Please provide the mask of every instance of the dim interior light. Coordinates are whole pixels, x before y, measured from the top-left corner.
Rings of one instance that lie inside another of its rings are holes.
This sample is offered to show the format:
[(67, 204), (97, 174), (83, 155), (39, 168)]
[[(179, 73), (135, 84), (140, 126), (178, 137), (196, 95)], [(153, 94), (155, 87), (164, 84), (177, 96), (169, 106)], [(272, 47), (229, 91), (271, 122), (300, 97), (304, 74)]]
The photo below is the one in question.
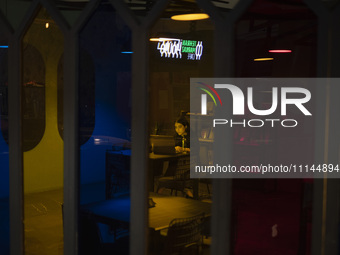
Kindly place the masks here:
[(204, 13), (192, 13), (190, 14), (173, 15), (171, 18), (172, 20), (183, 21), (190, 21), (199, 20), (208, 19), (209, 17), (210, 16)]
[(270, 61), (275, 59), (273, 58), (258, 58), (254, 59), (254, 61)]
[(270, 53), (291, 53), (292, 51), (293, 50), (283, 49), (278, 49), (276, 50), (269, 50)]
[(134, 52), (132, 51), (123, 51), (120, 53), (125, 54), (132, 54)]
[(47, 21), (45, 25), (46, 29), (49, 28), (49, 23)]

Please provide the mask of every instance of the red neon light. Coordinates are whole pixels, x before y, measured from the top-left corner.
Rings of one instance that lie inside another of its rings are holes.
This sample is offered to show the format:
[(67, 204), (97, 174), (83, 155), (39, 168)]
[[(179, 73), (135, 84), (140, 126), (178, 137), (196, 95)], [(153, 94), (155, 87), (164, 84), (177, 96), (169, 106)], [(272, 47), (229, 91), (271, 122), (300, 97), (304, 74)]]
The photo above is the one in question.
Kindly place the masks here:
[(269, 50), (270, 53), (291, 53), (292, 51), (293, 50), (288, 50), (280, 49), (278, 50)]

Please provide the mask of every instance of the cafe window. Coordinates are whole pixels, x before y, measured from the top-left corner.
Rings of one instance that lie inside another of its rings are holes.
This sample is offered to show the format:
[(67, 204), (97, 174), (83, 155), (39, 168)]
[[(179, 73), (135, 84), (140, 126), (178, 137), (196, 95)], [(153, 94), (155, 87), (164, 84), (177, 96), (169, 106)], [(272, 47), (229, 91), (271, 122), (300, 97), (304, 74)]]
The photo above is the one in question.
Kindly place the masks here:
[(58, 131), (57, 83), (58, 71), (63, 72), (57, 67), (63, 53), (63, 36), (58, 26), (51, 17), (45, 8), (39, 7), (37, 14), (23, 37), (22, 46), (23, 54), (22, 93), (23, 149), (24, 218), (25, 240), (25, 254), (37, 254), (42, 250), (51, 253), (63, 253), (63, 232), (62, 215), (63, 193), (63, 142)]
[[(81, 50), (80, 57), (80, 70), (87, 70), (79, 76), (81, 86), (79, 89), (80, 96), (79, 99), (79, 119), (80, 123), (79, 136), (79, 144), (82, 145), (86, 143), (91, 137), (95, 124), (95, 76), (93, 62), (91, 57), (85, 50)], [(58, 67), (58, 130), (61, 137), (63, 140), (64, 124), (63, 126), (64, 112), (63, 104), (64, 90), (64, 79), (63, 75), (64, 61), (63, 55), (59, 60)]]
[[(309, 254), (310, 250), (312, 222), (311, 223), (313, 201), (312, 197), (313, 187), (313, 179), (289, 179), (276, 177), (270, 179), (258, 178), (254, 177), (249, 179), (233, 179), (233, 198), (232, 221), (234, 232), (233, 254), (254, 253), (262, 253), (267, 250), (271, 253), (282, 252), (286, 254), (293, 252), (300, 254)], [(316, 77), (317, 18), (302, 2), (297, 5), (278, 3), (273, 3), (264, 5), (259, 1), (254, 1), (237, 22), (235, 28), (235, 55), (236, 77), (242, 77), (271, 78)], [(233, 155), (233, 161), (235, 165), (276, 165), (292, 163), (301, 164), (312, 164), (314, 160), (314, 117), (307, 118), (297, 112), (289, 111), (286, 118), (295, 119), (299, 122), (299, 128), (292, 130), (278, 126), (271, 128), (253, 128), (240, 126), (234, 128)], [(273, 95), (272, 88), (267, 87), (263, 84), (254, 87), (254, 102), (259, 109), (267, 109), (271, 106)], [(315, 112), (315, 99), (308, 106)], [(256, 118), (251, 113), (246, 113), (246, 119)], [(242, 88), (245, 94), (247, 88)], [(285, 86), (277, 83), (278, 87)]]
[[(193, 151), (182, 151), (189, 148), (187, 138), (175, 139), (178, 130), (190, 127), (190, 133), (197, 137), (197, 159), (203, 164), (213, 165), (218, 159), (213, 151), (214, 133), (207, 123), (216, 106), (208, 101), (207, 116), (203, 117), (190, 109), (190, 78), (223, 76), (260, 78), (336, 76), (338, 35), (335, 27), (339, 1), (312, 0), (279, 2), (275, 1), (178, 0), (95, 0), (91, 1), (5, 0), (0, 3), (0, 44), (9, 44), (10, 49), (0, 48), (0, 166), (1, 172), (0, 205), (0, 251), (9, 254), (9, 230), (13, 231), (11, 253), (40, 254), (42, 250), (52, 254), (99, 254), (108, 253), (157, 254), (174, 251), (169, 240), (179, 236), (175, 234), (183, 226), (189, 226), (193, 238), (201, 237), (184, 252), (201, 250), (206, 254), (280, 253), (309, 254), (312, 246), (325, 253), (337, 245), (338, 235), (336, 228), (329, 228), (328, 223), (338, 216), (336, 182), (324, 180), (289, 179), (237, 179), (212, 180), (184, 178), (180, 171), (186, 171)], [(301, 116), (297, 116), (303, 124), (296, 134), (280, 128), (251, 132), (247, 129), (235, 128), (228, 141), (233, 153), (223, 156), (232, 158), (232, 164), (263, 162), (277, 164), (300, 158), (309, 164), (317, 158), (325, 159), (337, 152), (337, 145), (324, 152), (329, 139), (336, 143), (337, 124), (332, 115), (329, 130), (323, 116), (330, 112), (311, 101), (311, 108), (319, 112), (308, 121)], [(270, 105), (272, 97), (268, 87), (257, 87), (256, 106)], [(176, 14), (209, 14), (209, 19), (181, 21), (170, 19)], [(3, 26), (8, 27), (11, 35), (8, 43), (1, 35)], [(285, 53), (268, 52), (272, 50), (291, 50)], [(14, 210), (9, 213), (8, 196)], [(306, 4), (319, 14), (317, 19)], [(313, 94), (327, 90), (321, 86)], [(319, 130), (313, 130), (314, 121), (318, 123)], [(189, 122), (174, 122), (181, 117)], [(9, 59), (7, 84), (7, 50)], [(176, 142), (180, 152), (174, 153)]]
[(104, 252), (128, 254), (129, 244), (130, 187), (131, 130), (131, 59), (133, 54), (131, 46), (131, 32), (119, 14), (108, 1), (101, 1), (82, 28), (79, 37), (79, 141), (80, 163), (80, 206), (79, 215), (79, 254), (108, 254)]
[[(203, 249), (205, 253), (209, 255), (211, 242), (210, 225), (212, 194), (212, 182), (205, 179), (190, 179), (190, 165), (194, 164), (192, 159), (195, 158), (195, 163), (202, 160), (202, 164), (209, 164), (209, 158), (212, 162), (212, 140), (213, 134), (200, 125), (201, 120), (195, 119), (195, 113), (190, 112), (190, 77), (212, 77), (214, 68), (213, 61), (214, 27), (208, 15), (199, 7), (195, 1), (189, 2), (172, 1), (163, 11), (160, 17), (151, 28), (149, 34), (149, 56), (150, 60), (149, 71), (149, 125), (150, 149), (148, 178), (149, 182), (149, 220), (149, 248), (151, 253), (159, 254), (166, 251), (173, 252), (184, 249), (189, 242), (193, 243), (195, 247), (187, 248), (186, 253), (191, 249)], [(183, 236), (181, 241), (179, 236), (182, 230)], [(187, 228), (188, 224), (192, 224), (192, 229)]]

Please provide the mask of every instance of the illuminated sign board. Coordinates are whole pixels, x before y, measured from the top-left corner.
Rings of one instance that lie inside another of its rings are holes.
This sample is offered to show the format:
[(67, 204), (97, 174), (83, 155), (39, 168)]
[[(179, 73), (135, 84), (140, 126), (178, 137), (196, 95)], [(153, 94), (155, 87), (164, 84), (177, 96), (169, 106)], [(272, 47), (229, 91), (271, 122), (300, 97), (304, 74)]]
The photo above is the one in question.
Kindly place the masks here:
[(201, 41), (189, 40), (180, 39), (168, 38), (159, 38), (158, 40), (157, 49), (161, 53), (161, 57), (170, 58), (177, 58), (182, 59), (183, 55), (184, 57), (185, 55), (188, 60), (200, 60), (203, 52), (203, 42)]

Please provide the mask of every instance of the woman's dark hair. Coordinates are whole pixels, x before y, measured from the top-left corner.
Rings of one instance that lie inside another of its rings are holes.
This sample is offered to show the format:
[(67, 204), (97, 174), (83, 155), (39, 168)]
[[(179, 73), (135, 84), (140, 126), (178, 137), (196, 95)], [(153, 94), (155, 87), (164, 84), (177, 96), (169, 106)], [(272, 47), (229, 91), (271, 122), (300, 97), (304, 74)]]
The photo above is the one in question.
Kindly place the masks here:
[(183, 115), (182, 117), (181, 117), (177, 119), (176, 119), (175, 123), (179, 123), (183, 125), (183, 126), (187, 126), (187, 130), (189, 130), (190, 126), (188, 121), (187, 120)]

